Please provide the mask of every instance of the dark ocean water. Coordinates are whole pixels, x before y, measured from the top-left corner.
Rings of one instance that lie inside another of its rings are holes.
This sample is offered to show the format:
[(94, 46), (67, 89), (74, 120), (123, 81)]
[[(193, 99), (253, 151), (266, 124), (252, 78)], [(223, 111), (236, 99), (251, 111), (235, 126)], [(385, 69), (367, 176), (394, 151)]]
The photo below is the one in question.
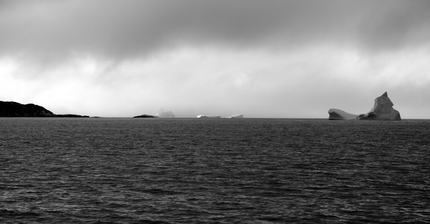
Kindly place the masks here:
[(0, 223), (430, 223), (430, 120), (406, 120), (398, 122), (266, 119), (121, 119), (0, 118)]

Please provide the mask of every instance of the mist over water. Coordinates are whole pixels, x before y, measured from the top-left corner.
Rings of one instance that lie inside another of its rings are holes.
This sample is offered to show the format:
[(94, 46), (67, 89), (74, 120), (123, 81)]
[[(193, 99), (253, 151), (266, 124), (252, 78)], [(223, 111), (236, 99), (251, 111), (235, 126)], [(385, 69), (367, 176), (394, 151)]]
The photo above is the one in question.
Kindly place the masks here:
[(5, 223), (281, 223), (289, 222), (302, 223), (385, 223), (421, 223), (430, 222), (430, 139), (430, 120), (405, 120), (397, 122), (269, 119), (94, 119), (31, 118), (0, 118), (0, 222)]

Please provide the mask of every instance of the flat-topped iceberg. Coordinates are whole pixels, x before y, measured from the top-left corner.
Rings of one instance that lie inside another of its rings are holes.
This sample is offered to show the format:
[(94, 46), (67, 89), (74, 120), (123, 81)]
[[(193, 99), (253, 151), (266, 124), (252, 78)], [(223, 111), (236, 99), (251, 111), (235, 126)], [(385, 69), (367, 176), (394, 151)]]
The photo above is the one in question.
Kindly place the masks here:
[(221, 116), (207, 115), (198, 115), (197, 118), (221, 118)]
[(236, 115), (232, 115), (229, 117), (227, 118), (244, 118), (243, 114), (234, 114)]
[(399, 112), (393, 108), (393, 104), (388, 95), (386, 91), (385, 93), (375, 99), (374, 107), (367, 113), (358, 115), (348, 113), (342, 110), (333, 108), (328, 111), (329, 115), (329, 120), (350, 120), (354, 119), (363, 120), (402, 120)]
[(355, 119), (359, 116), (358, 115), (352, 114), (349, 113), (339, 109), (338, 109), (333, 108), (328, 111), (329, 115), (329, 120), (350, 120)]

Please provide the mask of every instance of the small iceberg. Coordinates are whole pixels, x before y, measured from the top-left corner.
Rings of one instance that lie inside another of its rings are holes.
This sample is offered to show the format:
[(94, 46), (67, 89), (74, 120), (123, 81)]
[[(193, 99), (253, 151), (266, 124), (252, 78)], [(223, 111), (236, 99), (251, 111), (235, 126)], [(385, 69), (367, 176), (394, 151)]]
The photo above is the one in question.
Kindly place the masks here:
[(234, 114), (236, 115), (232, 115), (229, 117), (227, 118), (244, 118), (243, 114)]
[(207, 115), (198, 115), (197, 118), (221, 118), (221, 116)]

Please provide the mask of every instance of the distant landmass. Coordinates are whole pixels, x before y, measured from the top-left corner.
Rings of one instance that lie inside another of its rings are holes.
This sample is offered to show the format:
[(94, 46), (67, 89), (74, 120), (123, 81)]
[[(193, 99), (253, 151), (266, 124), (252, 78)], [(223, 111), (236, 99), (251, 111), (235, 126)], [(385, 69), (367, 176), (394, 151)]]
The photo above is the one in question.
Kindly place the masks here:
[[(84, 115), (68, 114), (55, 114), (55, 117), (71, 117), (69, 118), (78, 117), (82, 117), (86, 118), (90, 116)], [(100, 118), (98, 117), (92, 117), (95, 118)]]
[(158, 113), (156, 115), (144, 114), (132, 117), (135, 118), (175, 118), (175, 116), (172, 111), (164, 111), (164, 109), (160, 109)]
[(0, 101), (0, 117), (88, 117), (90, 116), (71, 114), (55, 114), (49, 110), (41, 106), (34, 104), (23, 104), (11, 101)]
[(160, 118), (157, 116), (145, 114), (142, 114), (142, 115), (135, 116), (132, 118)]
[(328, 111), (330, 120), (351, 120), (355, 119), (360, 120), (402, 120), (399, 112), (393, 108), (393, 104), (388, 95), (386, 91), (385, 93), (378, 97), (374, 101), (374, 106), (368, 113), (357, 115), (346, 112), (342, 110), (333, 108)]

